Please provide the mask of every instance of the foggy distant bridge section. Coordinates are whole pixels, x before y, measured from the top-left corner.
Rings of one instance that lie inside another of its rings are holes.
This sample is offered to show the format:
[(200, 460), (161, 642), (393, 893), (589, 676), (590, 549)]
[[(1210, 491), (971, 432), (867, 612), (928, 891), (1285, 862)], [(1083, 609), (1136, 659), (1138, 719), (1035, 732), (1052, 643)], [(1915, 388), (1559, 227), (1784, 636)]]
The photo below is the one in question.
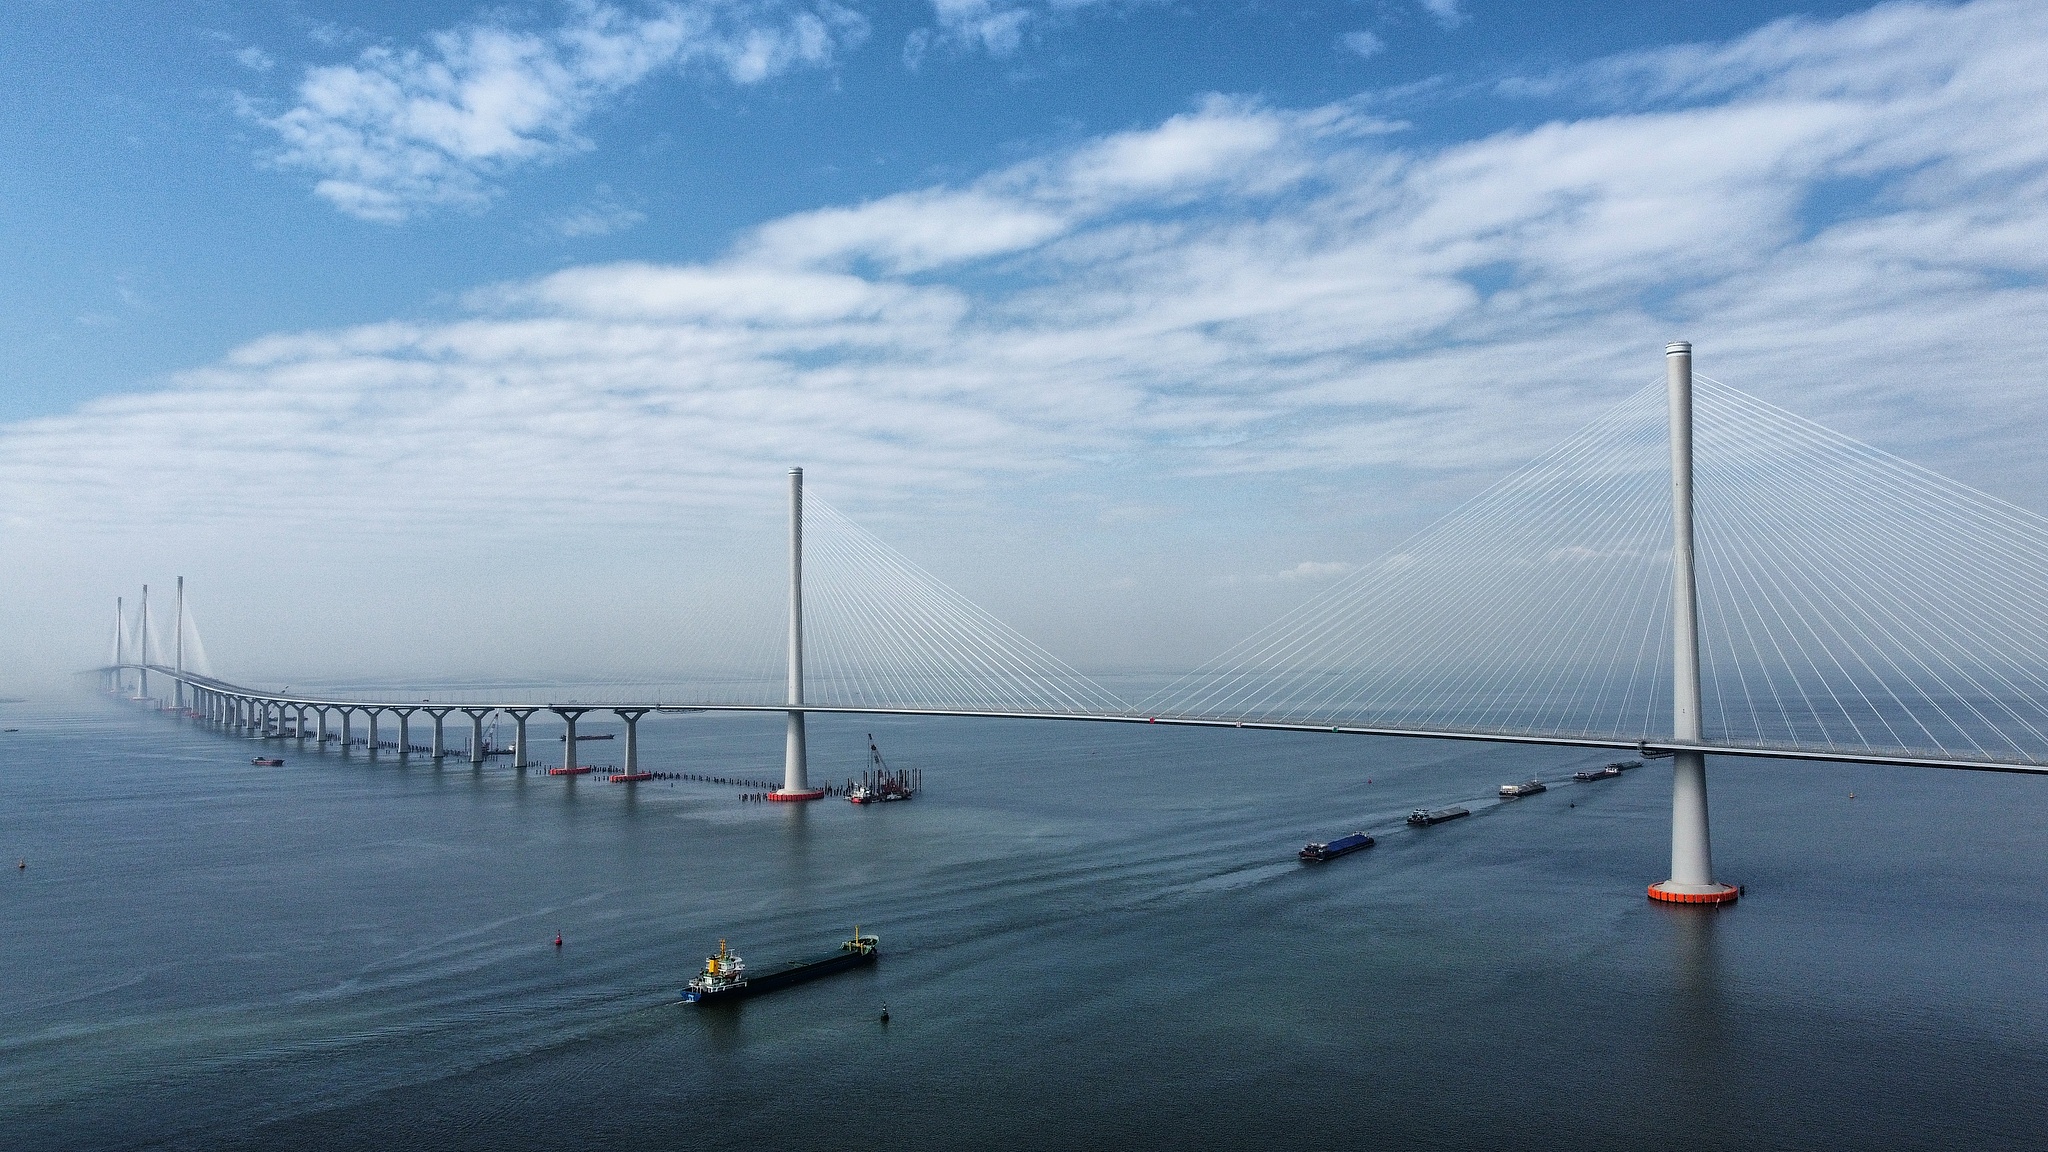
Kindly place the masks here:
[(786, 715), (785, 780), (775, 799), (808, 799), (804, 718), (815, 713), (994, 717), (1459, 739), (1671, 754), (1675, 769), (1673, 878), (1650, 894), (1684, 902), (1721, 902), (1735, 891), (1713, 881), (1707, 848), (1704, 757), (1709, 754), (2048, 774), (2048, 520), (1692, 372), (1690, 345), (1667, 348), (1665, 377), (1396, 548), (1145, 700), (1127, 701), (1027, 639), (803, 489), (801, 470), (790, 472), (788, 605), (785, 620), (755, 628), (781, 675), (758, 668), (676, 684), (622, 684), (577, 700), (471, 693), (441, 702), (431, 691), (335, 696), (259, 690), (187, 668), (182, 581), (174, 653), (118, 607), (111, 685), (150, 699), (149, 677), (171, 684), (169, 705), (236, 730), (327, 739), (332, 713), (346, 740), (359, 713), (377, 747), (381, 717), (396, 719), (400, 754), (410, 754), (413, 716), (431, 721), (431, 756), (445, 756), (444, 719), (458, 712), (471, 723), (471, 757), (481, 759), (483, 718), (495, 712), (515, 719), (515, 763), (527, 763), (526, 718), (545, 711), (569, 724), (563, 768), (575, 770), (575, 720), (592, 711), (614, 712), (626, 723), (626, 779), (638, 777), (636, 722), (649, 713), (722, 710)]

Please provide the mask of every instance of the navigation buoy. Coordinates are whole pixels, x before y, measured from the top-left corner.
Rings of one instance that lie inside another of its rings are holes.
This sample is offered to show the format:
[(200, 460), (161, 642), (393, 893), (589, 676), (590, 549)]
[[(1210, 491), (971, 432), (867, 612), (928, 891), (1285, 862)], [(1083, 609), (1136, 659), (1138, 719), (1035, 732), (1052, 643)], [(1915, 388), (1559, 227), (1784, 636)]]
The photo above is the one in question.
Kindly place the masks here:
[(25, 872), (26, 864), (25, 859), (18, 861), (18, 870), (24, 870)]
[(890, 1014), (887, 1006), (884, 1004), (881, 1010), (879, 1018), (880, 1022), (885, 1025), (889, 1022)]
[(554, 946), (558, 949), (562, 948), (563, 944), (563, 937), (559, 932), (554, 940)]

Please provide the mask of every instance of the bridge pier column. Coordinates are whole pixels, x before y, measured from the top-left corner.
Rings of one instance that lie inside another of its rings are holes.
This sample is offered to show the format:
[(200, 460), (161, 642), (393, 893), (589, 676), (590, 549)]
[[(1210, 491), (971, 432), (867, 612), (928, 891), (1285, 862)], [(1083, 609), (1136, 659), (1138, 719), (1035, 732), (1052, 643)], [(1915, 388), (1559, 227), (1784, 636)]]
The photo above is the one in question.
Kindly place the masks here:
[(503, 709), (513, 717), (515, 726), (513, 752), (514, 767), (522, 769), (529, 766), (529, 748), (527, 734), (527, 719), (534, 712), (540, 710), (535, 708)]
[(329, 707), (315, 705), (316, 717), (316, 744), (323, 749), (328, 740), (328, 729), (327, 718)]
[(306, 738), (306, 725), (307, 705), (302, 705), (294, 705), (295, 715), (295, 729), (293, 734), (295, 739), (302, 741)]
[(409, 716), (417, 709), (411, 708), (395, 708), (391, 710), (399, 717), (399, 727), (398, 753), (401, 758), (409, 757), (411, 750), (409, 739)]
[(447, 714), (452, 708), (443, 707), (422, 709), (432, 717), (433, 723), (431, 745), (431, 755), (437, 762), (445, 757), (444, 721)]
[(485, 759), (485, 750), (483, 742), (483, 721), (491, 709), (463, 709), (464, 713), (470, 718), (472, 729), (470, 741), (469, 763), (481, 765)]
[(344, 706), (336, 708), (340, 715), (341, 731), (341, 751), (346, 755), (352, 746), (352, 717), (354, 709)]
[(615, 713), (626, 725), (624, 757), (622, 772), (628, 783), (633, 783), (640, 774), (637, 744), (637, 722), (646, 713), (647, 709), (614, 709)]
[[(1693, 515), (1693, 380), (1690, 343), (1673, 342), (1666, 350), (1673, 528), (1674, 740), (1698, 744), (1703, 736)], [(1647, 889), (1650, 899), (1672, 903), (1701, 904), (1733, 903), (1740, 889), (1713, 881), (1704, 752), (1681, 750), (1673, 754), (1672, 877)]]
[(373, 707), (365, 709), (368, 721), (368, 752), (374, 759), (380, 751), (379, 714), (383, 710)]
[(574, 775), (577, 768), (577, 743), (576, 724), (581, 715), (590, 710), (581, 708), (564, 708), (556, 707), (550, 709), (563, 718), (565, 725), (563, 762), (562, 771), (564, 775)]

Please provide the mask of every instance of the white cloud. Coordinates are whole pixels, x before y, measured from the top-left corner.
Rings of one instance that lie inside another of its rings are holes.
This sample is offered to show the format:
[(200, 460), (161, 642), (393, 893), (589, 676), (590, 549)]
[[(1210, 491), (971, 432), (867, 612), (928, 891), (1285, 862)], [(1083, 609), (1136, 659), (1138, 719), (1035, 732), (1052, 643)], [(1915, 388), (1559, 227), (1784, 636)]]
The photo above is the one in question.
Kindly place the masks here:
[[(772, 508), (776, 470), (800, 461), (851, 510), (907, 508), (936, 535), (967, 533), (958, 564), (1024, 605), (1059, 605), (1049, 579), (1095, 589), (1140, 569), (1153, 589), (1190, 570), (1278, 570), (1301, 554), (1372, 556), (1359, 517), (1439, 511), (1659, 374), (1665, 339), (1695, 339), (1703, 371), (2037, 508), (2048, 481), (2038, 364), (2048, 357), (2048, 81), (2048, 13), (2029, 3), (1982, 2), (1958, 8), (1885, 8), (1836, 22), (1776, 24), (1731, 44), (1602, 63), (1569, 87), (1609, 91), (1597, 113), (1435, 148), (1406, 143), (1347, 103), (1297, 111), (1217, 99), (1147, 130), (1112, 135), (962, 182), (768, 221), (716, 262), (585, 266), (473, 292), (460, 319), (273, 335), (165, 388), (98, 400), (72, 414), (0, 427), (0, 504), (11, 541), (40, 555), (81, 557), (65, 585), (94, 586), (107, 545), (262, 528), (273, 545), (357, 557), (403, 527), (464, 555), (478, 546), (548, 553), (563, 532), (624, 528), (605, 553), (620, 564), (702, 530), (683, 567), (712, 564)], [(1038, 516), (1103, 534), (1048, 563), (1018, 535)], [(1220, 544), (1215, 564), (1148, 560), (1141, 544), (1173, 528)], [(1083, 505), (1184, 510), (1138, 523), (1060, 511)], [(1069, 637), (1079, 646), (1129, 644), (1114, 630)], [(1300, 510), (1266, 497), (1315, 490)], [(1641, 111), (1618, 103), (1653, 85)]]
[(844, 266), (868, 260), (890, 273), (902, 274), (1038, 248), (1083, 224), (1120, 211), (1166, 212), (1209, 197), (1230, 201), (1281, 194), (1317, 171), (1309, 151), (1334, 139), (1389, 132), (1392, 127), (1342, 106), (1287, 113), (1247, 102), (1210, 97), (1194, 112), (1175, 116), (1154, 128), (1108, 135), (1069, 152), (999, 170), (967, 186), (923, 189), (886, 197), (851, 208), (829, 208), (790, 216), (760, 227), (745, 246), (748, 258), (766, 263)]
[(259, 47), (251, 45), (239, 49), (235, 54), (235, 59), (244, 67), (253, 71), (267, 72), (275, 68), (275, 61), (269, 54)]
[(1355, 30), (1344, 34), (1339, 40), (1340, 47), (1362, 58), (1369, 58), (1383, 52), (1386, 47), (1385, 41), (1378, 35), (1368, 30)]
[(908, 35), (904, 52), (905, 64), (915, 70), (935, 42), (958, 51), (982, 52), (995, 57), (1006, 57), (1017, 51), (1033, 27), (1082, 9), (1113, 3), (1119, 0), (931, 0), (935, 28), (918, 28)]
[(665, 68), (720, 71), (732, 84), (754, 84), (797, 67), (822, 65), (866, 35), (865, 18), (828, 0), (809, 8), (709, 0), (660, 4), (643, 16), (603, 3), (576, 3), (570, 23), (537, 33), (486, 20), (435, 33), (425, 48), (371, 47), (351, 63), (310, 68), (300, 81), (294, 106), (273, 115), (246, 107), (282, 141), (277, 162), (318, 176), (314, 191), (343, 211), (368, 220), (398, 222), (425, 208), (449, 205), (475, 208), (488, 202), (492, 179), (513, 168), (590, 147), (579, 126), (609, 98)]
[(600, 185), (591, 199), (553, 221), (553, 229), (562, 236), (573, 239), (608, 235), (629, 229), (645, 221), (645, 214), (620, 202), (609, 187)]
[(1355, 564), (1348, 562), (1326, 562), (1304, 561), (1275, 575), (1276, 579), (1289, 582), (1324, 582), (1347, 574), (1355, 570)]
[(1461, 8), (1458, 0), (1417, 0), (1421, 5), (1439, 24), (1448, 29), (1458, 27), (1469, 20), (1469, 16)]

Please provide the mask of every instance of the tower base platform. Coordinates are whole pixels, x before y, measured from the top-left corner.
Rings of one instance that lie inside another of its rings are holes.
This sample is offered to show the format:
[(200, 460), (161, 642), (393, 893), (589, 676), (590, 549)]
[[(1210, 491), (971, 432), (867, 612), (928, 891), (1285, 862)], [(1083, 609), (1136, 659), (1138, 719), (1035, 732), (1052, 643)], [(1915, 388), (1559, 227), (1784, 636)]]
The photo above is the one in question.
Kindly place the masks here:
[(825, 789), (818, 789), (792, 792), (781, 789), (773, 790), (767, 794), (767, 800), (777, 802), (797, 802), (819, 800), (825, 797)]
[(1669, 903), (1718, 905), (1735, 903), (1741, 892), (1740, 887), (1720, 884), (1702, 886), (1696, 885), (1677, 885), (1667, 881), (1648, 886), (1648, 895), (1650, 899)]

